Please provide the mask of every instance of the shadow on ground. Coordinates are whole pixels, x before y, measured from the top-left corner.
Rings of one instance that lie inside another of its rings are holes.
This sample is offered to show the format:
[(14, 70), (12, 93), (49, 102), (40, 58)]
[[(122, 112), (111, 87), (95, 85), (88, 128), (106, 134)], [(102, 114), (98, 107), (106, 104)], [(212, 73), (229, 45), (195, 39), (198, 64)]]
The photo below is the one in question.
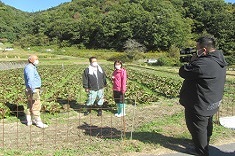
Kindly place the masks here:
[(117, 128), (105, 127), (101, 127), (93, 125), (90, 125), (85, 122), (81, 125), (76, 128), (84, 130), (84, 134), (90, 136), (102, 138), (120, 138), (121, 140), (121, 136), (124, 136), (128, 139), (131, 139), (131, 135), (133, 140), (138, 140), (144, 143), (159, 144), (159, 145), (177, 152), (192, 154), (194, 152), (193, 147), (192, 141), (188, 139), (169, 137), (170, 136), (165, 136), (159, 133), (151, 132), (134, 132), (131, 134), (130, 132), (126, 132), (125, 135), (122, 133), (124, 132), (116, 129)]
[[(70, 109), (74, 109), (72, 110), (79, 112), (84, 112), (86, 109), (86, 105), (82, 103), (79, 103), (75, 100), (70, 100), (61, 98), (57, 98), (56, 101), (57, 102), (61, 105), (64, 110)], [(105, 111), (109, 111), (113, 113), (116, 112), (113, 107), (115, 107), (111, 105), (107, 102), (109, 101), (105, 101), (103, 104), (102, 109)], [(94, 105), (91, 109), (94, 110), (96, 110), (100, 108), (95, 104)]]
[(5, 104), (10, 110), (11, 115), (13, 115), (17, 117), (20, 121), (22, 124), (26, 124), (26, 120), (25, 116), (24, 107), (23, 105), (14, 104), (9, 102), (5, 102), (7, 103)]
[[(144, 143), (159, 144), (159, 145), (172, 150), (175, 151), (183, 153), (192, 154), (194, 153), (194, 150), (192, 141), (189, 139), (181, 138), (177, 138), (169, 136), (165, 136), (159, 133), (155, 132), (133, 132), (132, 135), (132, 139), (137, 140), (138, 140)], [(127, 137), (131, 137), (131, 133), (127, 133), (126, 135)]]
[(227, 152), (220, 149), (216, 147), (212, 146), (209, 147), (209, 152), (210, 156), (235, 156), (235, 150), (233, 147), (234, 151), (232, 152)]
[[(132, 138), (136, 140), (138, 140), (144, 143), (151, 143), (158, 144), (164, 147), (172, 150), (178, 152), (175, 154), (171, 154), (173, 153), (162, 155), (163, 156), (174, 156), (191, 155), (195, 155), (194, 147), (192, 142), (190, 139), (178, 138), (167, 136), (165, 136), (159, 133), (153, 132), (135, 132), (132, 134)], [(221, 149), (217, 148), (218, 147), (210, 146), (209, 148), (210, 156), (235, 156), (235, 149), (232, 153), (230, 149), (234, 149), (235, 144), (230, 147), (227, 147), (227, 151), (225, 148), (221, 147)], [(130, 133), (126, 135), (130, 136)]]
[(84, 130), (84, 134), (87, 135), (95, 137), (98, 137), (104, 139), (109, 139), (120, 138), (122, 134), (122, 132), (121, 131), (116, 129), (117, 128), (112, 127), (104, 126), (106, 127), (101, 127), (93, 125), (90, 125), (85, 122), (82, 125), (77, 127), (79, 129), (80, 129)]

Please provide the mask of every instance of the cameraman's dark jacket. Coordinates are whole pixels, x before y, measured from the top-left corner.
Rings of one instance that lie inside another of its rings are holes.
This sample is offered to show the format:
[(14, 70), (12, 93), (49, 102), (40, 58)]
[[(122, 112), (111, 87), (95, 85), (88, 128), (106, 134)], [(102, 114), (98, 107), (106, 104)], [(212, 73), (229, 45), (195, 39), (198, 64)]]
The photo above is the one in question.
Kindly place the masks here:
[(207, 56), (201, 56), (196, 60), (187, 65), (182, 66), (179, 71), (179, 74), (184, 80), (182, 87), (180, 91), (180, 103), (188, 110), (200, 115), (205, 116), (210, 116), (216, 113), (219, 107), (220, 101), (222, 100), (226, 75), (226, 66), (227, 64), (221, 51), (210, 52)]
[(83, 88), (87, 88), (88, 89), (97, 91), (98, 90), (103, 88), (107, 85), (106, 76), (106, 75), (103, 69), (102, 68), (103, 72), (103, 73), (98, 70), (97, 71), (98, 80), (97, 77), (93, 74), (94, 75), (89, 74), (89, 68), (86, 68), (84, 71), (83, 76), (82, 74), (83, 82)]

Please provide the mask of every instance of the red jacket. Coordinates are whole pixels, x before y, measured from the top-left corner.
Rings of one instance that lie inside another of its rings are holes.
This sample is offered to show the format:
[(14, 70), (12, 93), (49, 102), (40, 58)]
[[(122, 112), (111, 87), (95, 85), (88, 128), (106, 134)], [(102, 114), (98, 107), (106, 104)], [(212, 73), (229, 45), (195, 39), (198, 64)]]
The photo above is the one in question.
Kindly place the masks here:
[(116, 91), (122, 91), (120, 92), (125, 93), (126, 91), (127, 76), (126, 71), (124, 68), (122, 68), (118, 70), (117, 69), (113, 72), (112, 76), (113, 86), (113, 90)]

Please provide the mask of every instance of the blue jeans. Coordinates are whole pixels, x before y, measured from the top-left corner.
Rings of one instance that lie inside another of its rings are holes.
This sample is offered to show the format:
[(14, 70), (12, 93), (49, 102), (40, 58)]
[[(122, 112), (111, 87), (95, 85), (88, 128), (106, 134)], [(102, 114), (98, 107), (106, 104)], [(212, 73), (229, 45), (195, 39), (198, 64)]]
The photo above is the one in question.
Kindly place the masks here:
[(97, 102), (98, 106), (102, 106), (104, 101), (104, 89), (99, 89), (101, 90), (93, 91), (95, 90), (90, 90), (88, 94), (88, 98), (86, 102), (86, 105), (89, 106), (93, 105), (96, 99), (97, 99)]

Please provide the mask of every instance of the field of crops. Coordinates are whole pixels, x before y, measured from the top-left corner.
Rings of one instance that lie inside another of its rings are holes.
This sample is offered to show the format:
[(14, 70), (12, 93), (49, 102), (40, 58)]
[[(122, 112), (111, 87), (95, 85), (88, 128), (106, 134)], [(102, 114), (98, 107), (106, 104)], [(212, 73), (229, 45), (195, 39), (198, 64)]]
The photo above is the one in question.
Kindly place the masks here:
[[(43, 85), (41, 97), (43, 105), (43, 111), (51, 113), (51, 114), (63, 111), (66, 107), (66, 104), (83, 105), (86, 99), (86, 94), (82, 86), (82, 74), (87, 65), (82, 65), (47, 65), (39, 66), (38, 70), (41, 76)], [(178, 76), (177, 71), (172, 71), (163, 69), (161, 70), (147, 67), (132, 65), (127, 65), (128, 79), (128, 89), (126, 95), (127, 103), (133, 103), (134, 101), (138, 104), (145, 104), (158, 101), (159, 97), (173, 98), (177, 97), (183, 80)], [(0, 118), (2, 118), (10, 116), (10, 111), (17, 111), (13, 108), (21, 108), (26, 106), (25, 89), (23, 77), (23, 71), (22, 67), (17, 69), (5, 70), (0, 71), (1, 82), (0, 89), (1, 98), (0, 99)], [(114, 105), (112, 97), (112, 91), (111, 76), (113, 69), (112, 64), (104, 64), (102, 67), (104, 68), (107, 76), (108, 82), (105, 92), (105, 97), (107, 102), (110, 106)], [(225, 99), (233, 99), (233, 88), (234, 84), (233, 75), (230, 74), (230, 76), (226, 83), (225, 92)]]
[[(51, 66), (39, 66), (38, 70), (41, 76), (43, 85), (41, 97), (43, 105), (43, 111), (51, 113), (61, 112), (64, 109), (63, 104), (67, 104), (72, 102), (79, 105), (83, 105), (86, 99), (86, 94), (82, 87), (82, 75), (84, 68), (85, 70), (86, 65), (55, 65)], [(132, 67), (131, 69), (127, 67), (128, 77), (128, 89), (126, 95), (127, 102), (131, 102), (135, 101), (139, 104), (144, 104), (158, 101), (159, 96), (165, 96), (163, 97), (173, 98), (178, 96), (178, 92), (180, 88), (181, 82), (180, 80), (174, 80), (174, 78), (157, 75), (153, 70), (151, 74), (149, 72), (143, 71), (141, 72)], [(9, 116), (11, 107), (6, 107), (9, 106), (15, 105), (26, 107), (25, 89), (23, 77), (23, 69), (19, 68), (19, 69), (4, 70), (0, 72), (1, 81), (0, 90), (2, 97), (0, 100), (1, 118)], [(111, 65), (106, 65), (102, 65), (107, 75), (108, 83), (105, 92), (105, 97), (110, 106), (113, 104), (112, 93), (111, 75), (113, 70)]]
[[(13, 148), (22, 150), (26, 148), (42, 150), (40, 149), (46, 149), (53, 153), (53, 149), (57, 149), (61, 147), (70, 147), (73, 149), (80, 149), (73, 152), (81, 152), (81, 155), (88, 152), (93, 153), (101, 148), (105, 149), (97, 152), (102, 155), (102, 152), (109, 153), (110, 149), (118, 151), (120, 147), (123, 153), (130, 151), (138, 151), (144, 149), (144, 147), (152, 148), (154, 142), (154, 149), (160, 144), (170, 147), (165, 141), (188, 144), (188, 140), (181, 139), (190, 137), (184, 123), (182, 108), (178, 103), (178, 95), (183, 80), (178, 75), (178, 68), (168, 67), (159, 67), (143, 66), (131, 64), (125, 64), (128, 74), (128, 78), (126, 98), (128, 115), (126, 116), (125, 121), (115, 118), (113, 114), (116, 108), (112, 96), (112, 91), (111, 76), (113, 69), (113, 64), (105, 62), (102, 66), (106, 73), (108, 81), (108, 85), (105, 90), (105, 97), (107, 102), (105, 104), (105, 111), (103, 117), (98, 119), (94, 111), (89, 118), (82, 115), (84, 105), (86, 98), (86, 94), (82, 86), (82, 75), (83, 71), (87, 66), (87, 64), (77, 63), (59, 63), (50, 66), (48, 62), (37, 67), (42, 79), (42, 91), (41, 98), (43, 106), (42, 110), (44, 119), (50, 125), (48, 129), (41, 131), (35, 127), (30, 128), (19, 122), (20, 116), (23, 116), (26, 105), (25, 89), (23, 77), (23, 69), (21, 68), (6, 70), (0, 70), (1, 83), (0, 84), (0, 116), (1, 120), (0, 131), (0, 146), (4, 149)], [(223, 104), (220, 111), (220, 115), (234, 115), (234, 72), (229, 70), (225, 90), (225, 94)], [(215, 126), (215, 141), (221, 140), (224, 130), (227, 136), (235, 135), (232, 131), (226, 130), (220, 126)], [(130, 137), (133, 131), (133, 137), (137, 142), (131, 140), (127, 141), (125, 146), (122, 147), (119, 140), (125, 132)], [(31, 136), (36, 133), (40, 134), (34, 140)], [(132, 104), (137, 104), (136, 113), (132, 110), (136, 107)], [(150, 143), (143, 144), (146, 138)], [(104, 146), (100, 145), (96, 146), (101, 141)], [(28, 144), (24, 144), (24, 140), (27, 140)], [(109, 141), (108, 138), (114, 138)], [(67, 151), (62, 150), (65, 154)], [(89, 149), (85, 148), (89, 145)], [(136, 120), (134, 125), (134, 119)]]

